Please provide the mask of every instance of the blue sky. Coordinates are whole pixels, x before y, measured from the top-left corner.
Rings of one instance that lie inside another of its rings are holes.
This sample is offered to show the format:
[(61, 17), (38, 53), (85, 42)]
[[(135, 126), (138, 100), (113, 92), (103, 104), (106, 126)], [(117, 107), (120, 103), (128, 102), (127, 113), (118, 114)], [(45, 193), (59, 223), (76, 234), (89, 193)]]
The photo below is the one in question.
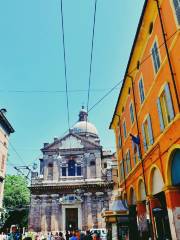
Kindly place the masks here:
[[(12, 164), (17, 165), (31, 164), (36, 161), (41, 154), (40, 149), (44, 142), (51, 142), (55, 135), (59, 137), (68, 129), (67, 120), (67, 114), (65, 93), (54, 92), (58, 90), (65, 90), (62, 38), (60, 7), (60, 0), (18, 0), (14, 1), (10, 0), (0, 1), (0, 29), (1, 33), (0, 42), (0, 104), (7, 109), (7, 117), (13, 126), (16, 132), (10, 136), (10, 141), (15, 148), (18, 154), (9, 146), (8, 172), (13, 174)], [(98, 0), (95, 31), (91, 86), (90, 101), (90, 107), (109, 90), (123, 78), (144, 1), (144, 0), (133, 1), (129, 0), (124, 1), (120, 0)], [(88, 84), (91, 42), (93, 20), (94, 0), (63, 0), (67, 70), (68, 86), (69, 90), (88, 90)], [(115, 150), (114, 133), (108, 129), (116, 103), (119, 91), (119, 87), (89, 113), (89, 120), (96, 125), (100, 136), (102, 145), (107, 149)], [(72, 124), (77, 120), (79, 111), (82, 104), (86, 105), (87, 99), (87, 91), (69, 93), (70, 115), (70, 123)]]

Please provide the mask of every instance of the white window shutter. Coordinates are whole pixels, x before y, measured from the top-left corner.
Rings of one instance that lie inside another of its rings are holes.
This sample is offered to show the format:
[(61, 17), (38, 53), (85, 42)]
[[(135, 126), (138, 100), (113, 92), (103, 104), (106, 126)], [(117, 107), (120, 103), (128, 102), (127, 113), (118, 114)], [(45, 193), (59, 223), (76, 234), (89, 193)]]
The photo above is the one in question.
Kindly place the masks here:
[(147, 118), (148, 124), (148, 129), (150, 141), (151, 146), (152, 145), (154, 141), (153, 136), (152, 126), (151, 121), (150, 115), (149, 114)]
[(165, 91), (167, 103), (168, 110), (170, 119), (170, 122), (174, 117), (174, 111), (172, 103), (172, 100), (169, 87), (168, 82), (165, 86)]
[(146, 153), (147, 150), (147, 144), (145, 135), (144, 124), (142, 124), (142, 130), (143, 142), (143, 146)]
[(162, 112), (161, 107), (160, 100), (158, 97), (157, 101), (157, 105), (159, 118), (160, 126), (161, 131), (165, 130), (164, 129), (164, 124)]

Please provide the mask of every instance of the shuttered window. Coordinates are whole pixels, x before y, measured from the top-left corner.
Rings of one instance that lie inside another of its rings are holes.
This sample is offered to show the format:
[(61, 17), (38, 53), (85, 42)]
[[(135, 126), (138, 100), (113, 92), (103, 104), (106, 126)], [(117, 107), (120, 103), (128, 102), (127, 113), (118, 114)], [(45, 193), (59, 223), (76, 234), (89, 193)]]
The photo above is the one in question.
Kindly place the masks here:
[(155, 71), (157, 73), (160, 67), (160, 58), (158, 48), (157, 42), (155, 41), (153, 46), (152, 49), (152, 58)]
[(164, 89), (161, 94), (157, 100), (157, 106), (159, 118), (160, 128), (162, 132), (166, 126), (174, 119), (174, 111), (172, 101), (169, 85), (168, 83), (167, 83), (164, 88)]
[(142, 125), (142, 130), (143, 142), (144, 150), (147, 151), (148, 147), (152, 145), (154, 141), (153, 136), (152, 126), (150, 114), (149, 116), (149, 113), (146, 119)]
[(134, 111), (132, 103), (130, 105), (130, 116), (131, 122), (133, 125), (134, 121)]
[(131, 166), (130, 151), (129, 149), (126, 154), (126, 159), (125, 157), (126, 161), (126, 173), (128, 174), (131, 170), (132, 169)]
[(118, 125), (117, 130), (117, 144), (118, 148), (121, 148), (122, 140), (121, 139), (120, 128)]
[(120, 164), (120, 180), (122, 181), (124, 178), (124, 174), (123, 161), (121, 161)]
[(180, 0), (173, 0), (174, 7), (177, 19), (179, 26), (180, 24)]
[(144, 101), (145, 97), (144, 90), (143, 81), (142, 77), (139, 81), (139, 90), (141, 105)]
[(139, 145), (135, 143), (132, 141), (132, 153), (134, 164), (135, 166), (140, 159), (140, 152)]
[(124, 137), (125, 139), (127, 136), (126, 123), (124, 120), (123, 125)]

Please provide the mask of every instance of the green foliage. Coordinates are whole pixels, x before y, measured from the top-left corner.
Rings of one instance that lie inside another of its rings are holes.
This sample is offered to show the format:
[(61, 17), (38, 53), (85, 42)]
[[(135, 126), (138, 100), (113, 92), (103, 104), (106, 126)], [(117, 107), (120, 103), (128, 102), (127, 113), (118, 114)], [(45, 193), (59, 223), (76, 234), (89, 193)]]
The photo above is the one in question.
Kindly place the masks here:
[(28, 206), (30, 202), (30, 192), (28, 188), (28, 183), (26, 179), (24, 177), (15, 175), (7, 175), (5, 179), (4, 194), (4, 199), (3, 203), (6, 213), (4, 219), (5, 220), (3, 225), (1, 225), (1, 231), (5, 231), (4, 232), (12, 226), (10, 225), (16, 224), (20, 227), (27, 227), (28, 221)]
[(11, 209), (22, 207), (29, 205), (30, 199), (30, 192), (27, 186), (28, 186), (27, 180), (24, 177), (15, 175), (7, 175), (5, 179), (4, 196), (4, 207), (7, 208), (13, 208)]

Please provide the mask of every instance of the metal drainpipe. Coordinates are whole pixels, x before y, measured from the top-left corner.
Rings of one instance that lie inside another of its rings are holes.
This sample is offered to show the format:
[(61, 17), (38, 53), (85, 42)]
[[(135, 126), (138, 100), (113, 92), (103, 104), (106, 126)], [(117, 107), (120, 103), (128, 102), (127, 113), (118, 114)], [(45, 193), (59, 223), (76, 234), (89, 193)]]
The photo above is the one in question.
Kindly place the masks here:
[(162, 18), (160, 4), (159, 6), (159, 2), (158, 0), (154, 0), (156, 1), (158, 13), (160, 21), (161, 28), (164, 41), (165, 47), (166, 52), (169, 66), (170, 70), (173, 83), (176, 97), (178, 108), (179, 113), (180, 111), (180, 103), (178, 95), (178, 91), (176, 85), (173, 69), (171, 61), (168, 47), (166, 39), (166, 35), (164, 27)]
[[(137, 111), (135, 98), (134, 87), (133, 78), (132, 76), (127, 74), (127, 78), (128, 76), (131, 80), (132, 90), (133, 94), (133, 98), (135, 113), (136, 125), (138, 134), (138, 138), (140, 136), (139, 125), (138, 126)], [(145, 173), (143, 160), (145, 160), (142, 157), (141, 148), (141, 144), (139, 144), (140, 155), (141, 161), (142, 170), (144, 183), (145, 189), (145, 193), (147, 198), (148, 197), (147, 186), (146, 187)], [(150, 219), (150, 225), (153, 231), (153, 226), (151, 218), (152, 217), (151, 212), (151, 208), (149, 202), (148, 200), (148, 204)], [(153, 234), (152, 236), (151, 236), (153, 240), (154, 238)]]
[(122, 144), (122, 137), (121, 126), (120, 115), (116, 114), (114, 115), (118, 116), (119, 120), (120, 133), (121, 137), (121, 148), (122, 156), (123, 170), (124, 183), (125, 189), (125, 193), (127, 189), (126, 188), (126, 184), (125, 173), (124, 160), (124, 156)]

